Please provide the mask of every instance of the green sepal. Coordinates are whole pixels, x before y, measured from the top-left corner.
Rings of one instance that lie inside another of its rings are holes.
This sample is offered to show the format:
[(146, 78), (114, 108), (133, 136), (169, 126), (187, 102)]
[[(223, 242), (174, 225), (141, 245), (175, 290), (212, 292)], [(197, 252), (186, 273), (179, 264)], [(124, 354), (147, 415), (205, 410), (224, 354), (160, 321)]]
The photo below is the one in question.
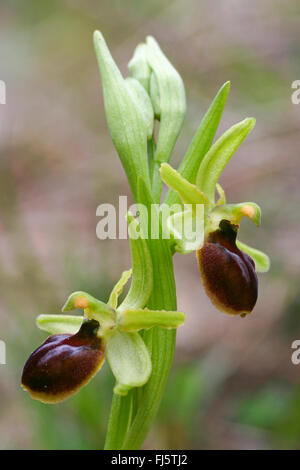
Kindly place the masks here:
[(113, 392), (120, 395), (126, 395), (131, 388), (135, 387), (139, 387), (145, 384), (150, 377), (152, 368), (150, 355), (143, 340), (139, 334), (135, 332), (129, 333), (116, 329), (110, 337), (107, 344), (106, 356), (111, 369), (115, 377), (117, 382)]
[(135, 200), (137, 196), (137, 180), (140, 175), (150, 187), (150, 180), (148, 167), (147, 144), (147, 128), (139, 107), (132, 95), (127, 84), (113, 59), (102, 35), (98, 30), (94, 34), (94, 44), (100, 72), (102, 79), (104, 101), (106, 116), (112, 139), (119, 155), (127, 175)]
[(183, 324), (185, 320), (185, 313), (176, 311), (156, 310), (152, 310), (145, 308), (147, 309), (138, 309), (132, 310), (132, 309), (124, 311), (120, 315), (118, 319), (118, 324), (121, 329), (128, 332), (133, 331), (138, 331), (142, 329), (149, 329), (156, 326), (168, 329), (177, 328)]
[(79, 330), (84, 318), (83, 316), (59, 315), (48, 315), (42, 314), (37, 317), (36, 322), (38, 328), (47, 332), (52, 335), (57, 334), (76, 334)]
[(148, 241), (141, 236), (135, 239), (135, 236), (138, 231), (142, 231), (140, 224), (131, 214), (127, 214), (128, 226), (128, 230), (130, 243), (132, 270), (132, 278), (130, 288), (128, 293), (124, 300), (117, 310), (121, 312), (130, 308), (143, 308), (146, 304), (152, 290), (153, 282), (153, 271), (151, 258), (147, 242)]
[(129, 280), (132, 274), (132, 269), (126, 271), (124, 271), (121, 276), (120, 280), (117, 282), (112, 291), (109, 298), (108, 303), (109, 306), (115, 309), (117, 309), (118, 305), (118, 298), (122, 292), (126, 284)]
[(249, 255), (253, 260), (255, 264), (255, 268), (257, 272), (264, 273), (269, 271), (270, 267), (270, 259), (268, 255), (259, 250), (255, 248), (253, 248), (242, 242), (238, 240), (237, 239), (236, 243), (239, 249)]
[[(198, 170), (202, 160), (208, 151), (212, 143), (220, 121), (230, 88), (230, 82), (226, 82), (220, 89), (217, 94), (202, 120), (195, 134), (184, 158), (179, 166), (178, 171), (181, 175), (191, 183), (195, 183)], [(172, 205), (179, 202), (179, 195), (175, 191), (170, 189), (167, 193), (164, 202)]]
[(248, 118), (233, 126), (224, 133), (214, 144), (207, 153), (201, 163), (197, 174), (196, 185), (200, 190), (204, 192), (213, 205), (215, 200), (215, 192), (216, 184), (223, 170), (235, 152), (253, 128), (255, 124), (255, 118)]
[(178, 193), (183, 204), (191, 204), (193, 207), (198, 204), (209, 205), (209, 201), (205, 194), (198, 189), (195, 185), (190, 183), (181, 175), (167, 163), (163, 163), (160, 168), (160, 172), (162, 180), (171, 188)]

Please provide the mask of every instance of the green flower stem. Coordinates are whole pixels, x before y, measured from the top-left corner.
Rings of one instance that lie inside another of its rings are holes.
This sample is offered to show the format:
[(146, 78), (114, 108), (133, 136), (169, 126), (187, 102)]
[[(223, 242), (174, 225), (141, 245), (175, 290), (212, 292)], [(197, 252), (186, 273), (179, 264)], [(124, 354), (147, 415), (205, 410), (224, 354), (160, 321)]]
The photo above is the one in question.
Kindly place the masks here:
[[(159, 327), (155, 327), (141, 334), (151, 355), (152, 365), (152, 373), (148, 381), (143, 387), (138, 389), (138, 393), (133, 393), (133, 413), (124, 414), (124, 409), (127, 409), (126, 401), (128, 397), (114, 397), (113, 399), (105, 449), (140, 449), (150, 429), (159, 407), (173, 360), (176, 340), (176, 330), (167, 330)], [(146, 306), (152, 310), (176, 310), (176, 291), (171, 250), (167, 240), (159, 239), (152, 239), (148, 236), (148, 242), (153, 268), (153, 290)], [(152, 196), (141, 179), (140, 184), (139, 201), (150, 207), (153, 202)], [(120, 421), (124, 432), (116, 432), (114, 428), (119, 426)], [(147, 211), (153, 217), (159, 217), (158, 213)], [(129, 422), (125, 425), (126, 415)], [(148, 229), (152, 226), (149, 222)]]
[[(123, 449), (139, 449), (142, 445), (150, 429), (159, 407), (173, 360), (176, 338), (176, 330), (167, 330), (157, 327), (144, 332), (143, 338), (147, 346), (151, 351), (152, 367), (152, 373), (149, 380), (143, 388), (143, 392), (139, 398), (137, 412), (128, 432), (126, 440)], [(173, 269), (172, 256), (169, 247), (160, 240), (155, 240), (158, 242), (156, 248), (155, 245), (151, 251), (154, 270), (154, 286), (153, 293), (148, 304), (149, 308), (154, 309), (165, 309), (176, 310), (176, 293)]]
[(130, 423), (133, 410), (133, 401), (134, 389), (128, 392), (127, 396), (121, 396), (114, 393), (112, 402), (105, 443), (104, 450), (112, 450), (121, 449), (125, 438), (127, 434)]
[[(148, 381), (143, 388), (141, 393), (137, 395), (137, 410), (130, 427), (124, 444), (122, 449), (139, 449), (142, 445), (150, 429), (159, 407), (173, 360), (176, 340), (176, 330), (167, 330), (157, 327), (150, 330), (143, 332), (143, 338), (151, 355), (152, 365), (152, 373)], [(176, 290), (171, 249), (167, 240), (159, 239), (152, 239), (148, 236), (148, 241), (153, 267), (153, 290), (146, 306), (152, 310), (176, 310)], [(139, 196), (139, 200), (145, 204), (149, 209), (153, 203), (152, 197), (143, 181), (140, 179)], [(148, 214), (155, 218), (159, 218), (158, 212), (148, 210)], [(148, 229), (152, 225), (148, 223)]]

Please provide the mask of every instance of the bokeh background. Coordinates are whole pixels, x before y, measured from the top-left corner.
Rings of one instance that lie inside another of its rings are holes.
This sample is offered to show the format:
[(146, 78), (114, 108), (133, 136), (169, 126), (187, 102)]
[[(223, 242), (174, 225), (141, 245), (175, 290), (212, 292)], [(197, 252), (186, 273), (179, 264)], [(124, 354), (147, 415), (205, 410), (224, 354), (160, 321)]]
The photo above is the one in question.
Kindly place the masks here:
[(96, 207), (103, 202), (117, 203), (119, 194), (129, 194), (127, 182), (110, 139), (104, 115), (100, 81), (92, 45), (92, 30), (101, 29), (121, 70), (126, 74), (128, 61), (137, 43), (149, 34), (154, 35), (183, 77), (186, 85), (188, 110), (183, 130), (174, 152), (172, 163), (177, 165), (210, 102), (222, 84), (230, 78), (232, 87), (218, 135), (232, 124), (248, 116), (257, 117), (256, 128), (234, 157), (221, 180), (230, 201), (255, 200), (263, 209), (263, 224), (258, 230), (245, 220), (242, 227), (243, 240), (268, 252), (272, 260), (271, 272), (260, 276), (260, 297), (254, 312), (248, 319), (231, 318), (216, 311), (203, 292), (194, 255), (175, 257), (179, 307), (187, 313), (186, 326), (179, 331), (175, 361), (160, 411), (144, 448), (162, 449), (273, 449), (300, 448), (300, 367), (291, 363), (292, 341), (300, 339), (299, 158), (300, 107), (291, 103), (291, 82), (300, 78), (300, 43), (299, 38), (300, 4), (298, 0), (209, 0), (52, 0), (2, 0), (0, 8), (0, 79), (7, 83), (7, 105), (0, 105), (0, 337), (7, 344), (7, 365), (0, 365), (0, 449), (102, 449), (110, 404), (113, 379), (107, 367), (83, 390), (64, 404), (49, 406), (32, 401), (20, 387), (20, 377), (25, 359), (46, 336), (35, 328), (35, 317), (40, 313), (58, 313), (70, 292), (81, 289), (105, 299), (122, 270), (129, 267), (129, 249), (126, 241), (101, 241), (96, 238)]

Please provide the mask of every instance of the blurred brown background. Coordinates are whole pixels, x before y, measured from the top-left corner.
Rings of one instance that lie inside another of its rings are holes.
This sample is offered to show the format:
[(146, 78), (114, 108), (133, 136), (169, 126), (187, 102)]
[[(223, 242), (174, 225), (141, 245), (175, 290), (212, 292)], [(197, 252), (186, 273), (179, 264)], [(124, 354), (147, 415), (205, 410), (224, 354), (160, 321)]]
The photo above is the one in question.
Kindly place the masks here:
[(145, 448), (243, 449), (300, 448), (300, 367), (291, 363), (291, 342), (300, 338), (299, 158), (300, 105), (291, 104), (291, 82), (300, 78), (299, 1), (181, 0), (53, 0), (2, 0), (0, 8), (0, 78), (7, 84), (7, 105), (0, 105), (0, 205), (0, 338), (7, 344), (7, 365), (0, 365), (0, 449), (96, 449), (102, 447), (110, 403), (113, 379), (107, 367), (80, 393), (62, 405), (48, 406), (32, 401), (19, 385), (22, 368), (27, 356), (46, 336), (35, 328), (35, 317), (40, 313), (58, 313), (70, 292), (81, 289), (105, 299), (121, 271), (129, 266), (129, 249), (126, 241), (101, 241), (96, 238), (96, 207), (103, 202), (118, 203), (118, 194), (129, 194), (127, 183), (109, 136), (104, 114), (99, 76), (92, 44), (92, 33), (96, 28), (102, 31), (118, 64), (124, 73), (135, 46), (149, 34), (153, 34), (181, 74), (186, 85), (188, 109), (183, 131), (174, 152), (172, 163), (176, 165), (182, 157), (202, 116), (221, 84), (230, 78), (232, 86), (218, 135), (232, 124), (248, 116), (257, 117), (257, 125), (225, 171), (222, 182), (231, 202), (253, 200), (263, 208), (263, 225), (259, 230), (246, 221), (242, 225), (243, 240), (267, 252), (272, 258), (271, 272), (260, 276), (260, 297), (254, 312), (248, 319), (232, 318), (215, 311), (203, 291), (194, 255), (175, 257), (179, 307), (187, 313), (187, 325), (179, 330), (176, 358), (162, 406)]

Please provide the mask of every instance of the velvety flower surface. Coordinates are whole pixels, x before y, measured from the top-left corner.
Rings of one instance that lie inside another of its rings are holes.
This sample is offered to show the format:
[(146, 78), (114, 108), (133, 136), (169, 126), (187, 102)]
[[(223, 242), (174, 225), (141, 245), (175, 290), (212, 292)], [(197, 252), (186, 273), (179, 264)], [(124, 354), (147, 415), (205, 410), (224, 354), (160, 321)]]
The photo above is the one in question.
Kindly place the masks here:
[(209, 234), (202, 248), (197, 251), (197, 257), (202, 280), (207, 294), (217, 309), (229, 314), (244, 316), (252, 311), (256, 303), (258, 290), (258, 281), (253, 260), (245, 253), (240, 250), (236, 245), (237, 227), (226, 220), (222, 220), (220, 224), (219, 229)]
[(22, 385), (30, 394), (34, 398), (46, 403), (56, 403), (65, 399), (76, 392), (92, 378), (101, 367), (104, 361), (104, 348), (101, 339), (96, 335), (100, 324), (94, 320), (90, 320), (83, 323), (80, 329), (75, 335), (65, 334), (59, 334), (51, 336), (38, 348), (29, 357), (24, 367), (22, 378)]

